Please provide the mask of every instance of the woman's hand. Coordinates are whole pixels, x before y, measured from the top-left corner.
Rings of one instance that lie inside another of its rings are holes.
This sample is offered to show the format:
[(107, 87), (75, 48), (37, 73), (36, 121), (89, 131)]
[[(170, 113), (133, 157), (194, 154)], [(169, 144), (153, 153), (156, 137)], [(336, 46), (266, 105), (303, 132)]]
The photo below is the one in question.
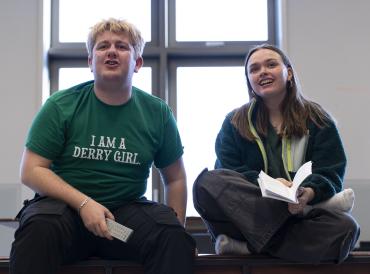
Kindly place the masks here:
[(302, 187), (298, 189), (298, 204), (288, 203), (288, 209), (290, 213), (294, 215), (303, 213), (303, 210), (310, 201), (314, 198), (315, 194), (313, 189), (309, 187), (306, 188)]
[(292, 186), (292, 182), (289, 181), (283, 178), (277, 178), (275, 179), (287, 186), (290, 187)]

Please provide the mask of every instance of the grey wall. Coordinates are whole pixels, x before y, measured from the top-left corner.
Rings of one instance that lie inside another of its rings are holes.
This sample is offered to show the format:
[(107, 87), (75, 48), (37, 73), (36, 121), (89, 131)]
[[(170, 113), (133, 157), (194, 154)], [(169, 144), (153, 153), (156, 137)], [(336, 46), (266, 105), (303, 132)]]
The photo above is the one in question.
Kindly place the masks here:
[(338, 125), (348, 157), (348, 166), (345, 183), (346, 187), (351, 187), (355, 190), (356, 200), (353, 214), (360, 223), (362, 230), (361, 240), (370, 241), (370, 220), (366, 211), (369, 206), (370, 188), (370, 163), (369, 159), (370, 151), (370, 77), (368, 77), (370, 60), (370, 37), (369, 33), (370, 19), (368, 15), (370, 8), (370, 1), (364, 0), (288, 0), (281, 3), (285, 6), (286, 15), (283, 30), (286, 34), (283, 38), (283, 46), (291, 58), (299, 74), (304, 93), (310, 98), (322, 104), (337, 119)]
[(11, 207), (4, 213), (4, 200), (0, 199), (0, 217), (6, 217), (13, 216), (16, 209), (14, 203), (18, 204), (20, 197), (27, 193), (20, 187), (18, 175), (19, 164), (23, 147), (25, 135), (32, 119), (41, 104), (42, 70), (42, 28), (40, 27), (42, 22), (42, 0), (2, 0), (0, 3), (0, 32), (2, 41), (0, 44), (0, 58), (1, 62), (0, 73), (1, 92), (0, 109), (1, 128), (0, 143), (1, 141), (0, 152), (1, 157), (0, 164), (0, 192), (4, 183), (8, 189), (10, 184), (16, 184), (14, 191), (18, 192), (11, 203), (11, 197), (5, 197)]
[[(367, 75), (370, 62), (370, 37), (368, 29), (370, 19), (366, 13), (370, 10), (370, 0), (281, 0), (282, 8), (282, 46), (290, 56), (299, 74), (303, 90), (307, 96), (319, 102), (336, 117), (348, 155), (349, 164), (345, 184), (354, 188), (356, 192), (356, 202), (354, 214), (362, 226), (362, 240), (370, 240), (370, 221), (366, 215), (367, 200), (370, 195), (370, 180), (368, 155), (370, 155), (370, 129), (369, 125), (370, 109), (370, 79)], [(32, 119), (41, 104), (43, 63), (43, 30), (42, 0), (1, 0), (0, 5), (0, 32), (2, 39), (0, 46), (0, 58), (1, 62), (0, 73), (1, 92), (0, 109), (1, 130), (0, 137), (0, 218), (12, 217), (19, 208), (23, 199), (31, 195), (30, 191), (20, 186), (18, 175), (19, 164), (25, 136)], [(0, 226), (0, 255), (7, 255), (11, 239), (9, 228)]]
[[(7, 218), (14, 217), (21, 205), (21, 200), (30, 195), (29, 191), (20, 185), (18, 175), (19, 164), (23, 147), (25, 135), (32, 119), (41, 104), (42, 45), (42, 0), (0, 0), (0, 33), (1, 37), (0, 50), (1, 65), (0, 70), (0, 126), (1, 130), (0, 139), (0, 218)], [(13, 229), (9, 227), (0, 226), (0, 256), (8, 255)]]
[(297, 1), (289, 0), (287, 7), (287, 49), (299, 72), (302, 85), (306, 94), (324, 105), (337, 119), (348, 154), (348, 166), (347, 179), (370, 179), (368, 169), (369, 165), (368, 156), (370, 152), (370, 129), (369, 124), (370, 110), (368, 106), (370, 101), (370, 79), (368, 75), (370, 58), (370, 36), (369, 32), (370, 20), (368, 14), (370, 7), (370, 2), (365, 0), (301, 0)]

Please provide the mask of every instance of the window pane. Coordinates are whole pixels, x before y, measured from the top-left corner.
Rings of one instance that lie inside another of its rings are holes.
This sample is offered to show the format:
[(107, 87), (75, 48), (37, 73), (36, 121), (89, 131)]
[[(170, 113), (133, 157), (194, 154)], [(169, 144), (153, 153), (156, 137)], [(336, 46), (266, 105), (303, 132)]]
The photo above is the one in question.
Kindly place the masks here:
[[(78, 67), (80, 68), (59, 68), (59, 89), (65, 89), (78, 84), (85, 81), (92, 80), (93, 78), (92, 74), (89, 68), (82, 67), (84, 68)], [(133, 81), (133, 85), (151, 94), (152, 87), (151, 89), (152, 83), (152, 67), (142, 67), (138, 73), (134, 74)], [(152, 198), (152, 172), (150, 172), (147, 185), (147, 190), (145, 194), (146, 197), (151, 200)]]
[(59, 71), (59, 83), (58, 88), (59, 90), (66, 89), (73, 86), (86, 81), (93, 80), (93, 76), (89, 68), (60, 68)]
[(267, 41), (268, 35), (267, 0), (229, 0), (225, 1), (205, 0), (176, 0), (176, 41), (186, 42), (189, 41), (208, 41), (212, 42), (219, 41)]
[(213, 169), (216, 157), (214, 149), (214, 145), (217, 134), (227, 113), (240, 106), (248, 101), (248, 95), (244, 73), (244, 67), (179, 67), (177, 70), (177, 120), (184, 148), (184, 161), (187, 173), (188, 183), (188, 201), (187, 216), (199, 216), (193, 206), (192, 193), (192, 185), (198, 175), (204, 168)]
[(133, 1), (129, 0), (91, 0), (87, 1), (79, 0), (59, 0), (59, 15), (60, 19), (59, 24), (59, 42), (85, 42), (90, 27), (100, 20), (112, 17), (122, 19), (127, 19), (138, 27), (147, 43), (151, 40), (151, 0), (137, 0)]

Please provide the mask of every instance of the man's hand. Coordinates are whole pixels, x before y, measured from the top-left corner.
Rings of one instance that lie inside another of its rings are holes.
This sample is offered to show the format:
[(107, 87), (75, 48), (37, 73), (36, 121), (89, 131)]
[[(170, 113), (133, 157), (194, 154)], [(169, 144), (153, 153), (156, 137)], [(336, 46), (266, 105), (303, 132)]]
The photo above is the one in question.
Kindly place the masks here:
[(113, 214), (106, 208), (102, 205), (91, 199), (80, 209), (80, 215), (86, 228), (96, 236), (104, 237), (110, 240), (113, 240), (113, 238), (110, 234), (105, 219), (108, 218), (114, 220)]
[(290, 213), (295, 215), (298, 214), (303, 213), (303, 209), (306, 207), (307, 203), (311, 201), (314, 198), (315, 194), (313, 189), (308, 187), (306, 188), (302, 187), (298, 189), (298, 204), (288, 203), (288, 209)]
[[(114, 220), (113, 214), (106, 208), (92, 199), (84, 200), (83, 199), (88, 197), (76, 189), (66, 182), (49, 168), (52, 163), (52, 161), (37, 154), (26, 148), (23, 153), (21, 167), (21, 179), (24, 184), (43, 196), (48, 196), (62, 201), (76, 209), (80, 208), (79, 212), (84, 224), (87, 229), (95, 235), (109, 239), (113, 239), (109, 232), (106, 224), (105, 217)], [(84, 205), (80, 205), (84, 201)]]

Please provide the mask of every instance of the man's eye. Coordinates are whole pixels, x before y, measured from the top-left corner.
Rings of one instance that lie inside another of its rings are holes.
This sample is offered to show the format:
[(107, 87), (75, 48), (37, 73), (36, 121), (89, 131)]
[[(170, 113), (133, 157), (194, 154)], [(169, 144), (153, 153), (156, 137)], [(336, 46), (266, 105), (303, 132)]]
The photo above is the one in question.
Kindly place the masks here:
[(118, 48), (122, 50), (126, 50), (128, 47), (129, 46), (123, 45), (118, 45)]
[(107, 45), (105, 44), (101, 44), (97, 46), (97, 49), (100, 50), (107, 48)]

